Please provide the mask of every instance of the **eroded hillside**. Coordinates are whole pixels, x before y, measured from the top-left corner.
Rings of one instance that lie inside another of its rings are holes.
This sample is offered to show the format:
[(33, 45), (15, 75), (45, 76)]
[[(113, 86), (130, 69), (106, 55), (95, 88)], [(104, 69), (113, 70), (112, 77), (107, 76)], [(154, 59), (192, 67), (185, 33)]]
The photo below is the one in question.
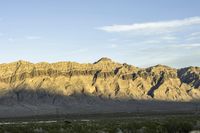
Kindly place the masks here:
[[(11, 98), (20, 101), (31, 99), (46, 98), (46, 94), (67, 96), (76, 95), (83, 95), (102, 98), (111, 99), (129, 100), (130, 99), (144, 100), (149, 99), (175, 101), (183, 101), (200, 100), (200, 67), (190, 67), (179, 69), (171, 68), (167, 66), (159, 65), (147, 68), (140, 68), (130, 65), (117, 63), (107, 58), (103, 58), (92, 64), (81, 64), (73, 62), (64, 62), (52, 63), (52, 64), (44, 62), (35, 64), (24, 61), (20, 61), (7, 64), (0, 64), (0, 95), (1, 99)], [(56, 98), (51, 99), (55, 102)]]

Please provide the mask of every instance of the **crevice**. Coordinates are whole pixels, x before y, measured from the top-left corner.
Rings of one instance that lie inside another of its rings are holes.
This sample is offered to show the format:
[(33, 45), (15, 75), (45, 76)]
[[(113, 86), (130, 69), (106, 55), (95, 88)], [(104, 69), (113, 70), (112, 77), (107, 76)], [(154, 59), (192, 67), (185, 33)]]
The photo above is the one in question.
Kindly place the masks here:
[(18, 63), (17, 61), (16, 68), (16, 69), (13, 73), (10, 79), (10, 83), (14, 83), (12, 82), (16, 81), (16, 74), (20, 67), (22, 63), (19, 61)]
[(99, 73), (102, 71), (100, 70), (98, 70), (94, 75), (93, 77), (92, 86), (95, 84)]
[(156, 84), (157, 85), (152, 86), (148, 92), (147, 95), (152, 96), (150, 97), (154, 98), (154, 91), (160, 87), (164, 82), (164, 72), (162, 72), (160, 77)]
[(119, 67), (115, 69), (114, 72), (115, 75), (118, 74), (119, 70), (123, 67)]
[(118, 83), (117, 84), (114, 91), (115, 91), (115, 96), (119, 93), (120, 89), (120, 87)]

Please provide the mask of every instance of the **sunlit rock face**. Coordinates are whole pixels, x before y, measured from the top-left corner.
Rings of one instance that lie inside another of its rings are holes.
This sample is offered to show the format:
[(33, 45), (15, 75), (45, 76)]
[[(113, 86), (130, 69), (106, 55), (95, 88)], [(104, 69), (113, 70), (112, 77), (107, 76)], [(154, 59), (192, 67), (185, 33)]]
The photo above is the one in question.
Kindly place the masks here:
[(103, 58), (92, 64), (82, 64), (74, 62), (66, 62), (48, 63), (44, 62), (35, 64), (25, 61), (21, 61), (5, 64), (0, 64), (0, 103), (15, 104), (15, 102), (44, 103), (57, 104), (69, 101), (70, 96), (74, 96), (79, 98), (92, 97), (98, 99), (106, 98), (104, 99), (125, 100), (156, 100), (179, 101), (191, 101), (200, 99), (200, 67), (190, 67), (179, 69), (171, 68), (167, 66), (159, 65), (147, 68), (139, 68), (125, 63), (122, 64), (115, 62), (108, 58)]

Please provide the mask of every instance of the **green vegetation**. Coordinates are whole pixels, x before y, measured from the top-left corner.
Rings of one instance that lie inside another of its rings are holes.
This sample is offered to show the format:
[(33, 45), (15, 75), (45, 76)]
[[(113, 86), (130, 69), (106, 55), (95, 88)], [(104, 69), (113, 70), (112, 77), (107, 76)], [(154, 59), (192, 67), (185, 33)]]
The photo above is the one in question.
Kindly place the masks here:
[(95, 119), (87, 121), (76, 120), (65, 120), (54, 123), (38, 123), (32, 122), (28, 124), (21, 124), (23, 123), (4, 125), (0, 125), (0, 133), (136, 133), (176, 133), (187, 133), (194, 130), (199, 130), (200, 132), (200, 117), (198, 116), (148, 116), (144, 117), (115, 118), (103, 119)]

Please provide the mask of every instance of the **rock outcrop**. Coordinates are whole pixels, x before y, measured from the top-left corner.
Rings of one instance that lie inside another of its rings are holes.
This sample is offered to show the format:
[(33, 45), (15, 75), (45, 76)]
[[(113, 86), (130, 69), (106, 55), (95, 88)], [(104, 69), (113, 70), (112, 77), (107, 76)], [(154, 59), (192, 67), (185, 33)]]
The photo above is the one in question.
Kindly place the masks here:
[[(5, 64), (0, 64), (0, 102), (7, 99), (15, 99), (12, 101), (20, 101), (32, 99), (51, 98), (51, 102), (55, 103), (57, 97), (52, 97), (58, 95), (64, 96), (81, 95), (108, 99), (127, 100), (155, 100), (178, 101), (192, 101), (200, 99), (200, 67), (190, 67), (179, 69), (171, 68), (167, 66), (159, 65), (147, 68), (140, 68), (130, 65), (117, 63), (108, 58), (103, 58), (92, 64), (81, 64), (74, 62), (64, 62), (52, 63), (52, 64), (44, 62), (35, 64), (25, 61), (21, 61)], [(35, 102), (31, 100), (30, 102)]]

